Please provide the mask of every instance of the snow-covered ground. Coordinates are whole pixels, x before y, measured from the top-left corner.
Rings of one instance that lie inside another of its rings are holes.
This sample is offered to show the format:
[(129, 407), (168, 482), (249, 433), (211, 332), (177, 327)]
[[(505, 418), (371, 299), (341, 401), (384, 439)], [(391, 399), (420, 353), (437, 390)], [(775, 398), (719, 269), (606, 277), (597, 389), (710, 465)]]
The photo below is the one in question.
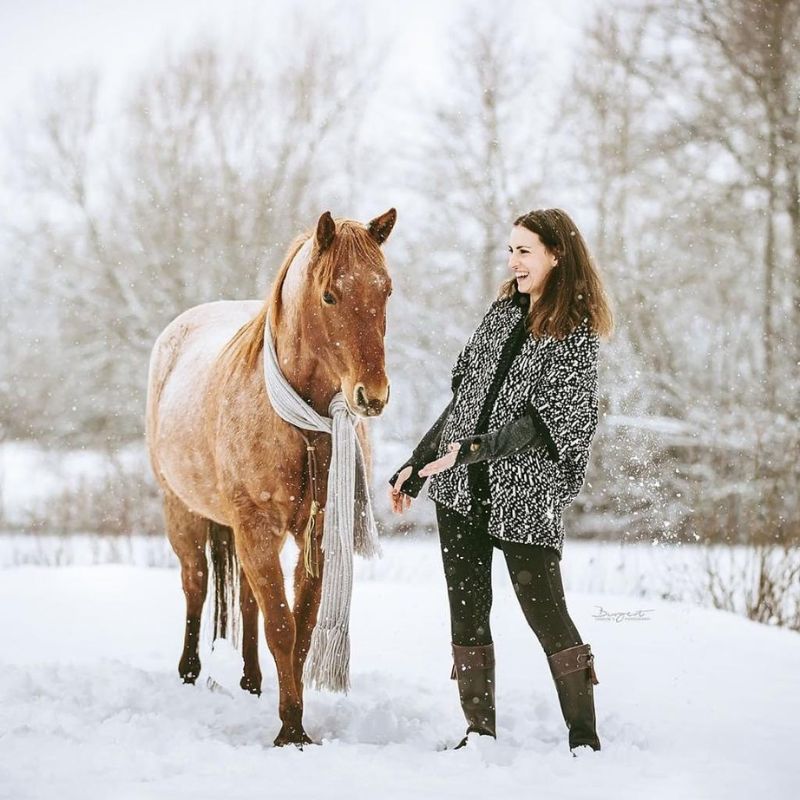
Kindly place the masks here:
[[(682, 604), (589, 588), (592, 564), (598, 569), (596, 586), (607, 585), (614, 561), (568, 542), (563, 563), (572, 615), (596, 654), (599, 680), (596, 695), (602, 751), (587, 758), (571, 758), (546, 661), (518, 610), (501, 558), (495, 562), (495, 602), (492, 621), (498, 661), (498, 738), (457, 751), (442, 749), (457, 740), (463, 727), (455, 686), (449, 679), (449, 641), (445, 595), (435, 539), (386, 542), (383, 560), (358, 564), (352, 619), (352, 690), (347, 696), (307, 691), (305, 724), (320, 747), (275, 749), (271, 743), (279, 728), (274, 666), (263, 642), (264, 693), (259, 699), (238, 690), (238, 655), (221, 645), (212, 656), (204, 641), (204, 677), (212, 672), (221, 689), (181, 686), (176, 671), (183, 627), (183, 601), (177, 570), (120, 564), (60, 567), (10, 566), (0, 571), (0, 797), (5, 798), (282, 798), (482, 798), (490, 795), (511, 798), (780, 798), (794, 797), (800, 778), (796, 755), (797, 721), (800, 717), (800, 637), (794, 632), (758, 625), (737, 616)], [(608, 612), (645, 612), (643, 621), (601, 619), (599, 606)]]

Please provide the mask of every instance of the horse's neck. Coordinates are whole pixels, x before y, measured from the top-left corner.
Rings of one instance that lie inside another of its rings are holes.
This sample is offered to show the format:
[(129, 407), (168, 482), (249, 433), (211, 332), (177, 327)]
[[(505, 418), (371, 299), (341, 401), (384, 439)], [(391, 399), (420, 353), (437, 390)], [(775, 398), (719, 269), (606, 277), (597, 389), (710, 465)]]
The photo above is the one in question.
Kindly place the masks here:
[(280, 311), (276, 325), (276, 352), (281, 370), (297, 394), (310, 403), (316, 412), (327, 417), (329, 405), (335, 393), (339, 390), (334, 377), (319, 358), (318, 353), (322, 351), (321, 344), (309, 340), (309, 327), (304, 325), (304, 288), (307, 284), (308, 277), (306, 273), (311, 249), (310, 239), (297, 253), (286, 273), (281, 290)]

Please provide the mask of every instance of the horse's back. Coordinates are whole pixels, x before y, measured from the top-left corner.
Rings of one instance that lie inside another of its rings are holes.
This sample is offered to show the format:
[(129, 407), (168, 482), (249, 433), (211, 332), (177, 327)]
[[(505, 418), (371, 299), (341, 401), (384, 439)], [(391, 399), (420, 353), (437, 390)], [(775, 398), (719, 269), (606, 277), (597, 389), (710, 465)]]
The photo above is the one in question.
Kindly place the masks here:
[(160, 403), (176, 394), (187, 397), (197, 397), (197, 391), (221, 351), (239, 329), (257, 314), (261, 307), (260, 301), (219, 301), (199, 305), (184, 311), (167, 326), (155, 342), (151, 355), (148, 385), (148, 405), (153, 403), (156, 410)]
[(207, 421), (203, 403), (216, 359), (225, 346), (242, 326), (257, 315), (262, 306), (261, 301), (218, 301), (193, 307), (176, 317), (164, 330), (155, 342), (151, 355), (148, 382), (146, 420), (146, 436), (152, 467), (159, 482), (166, 482), (178, 496), (182, 496), (179, 476), (169, 474), (177, 471), (175, 463), (181, 459), (193, 465), (192, 473), (207, 472), (209, 479), (213, 474), (212, 454), (208, 452), (204, 434)]

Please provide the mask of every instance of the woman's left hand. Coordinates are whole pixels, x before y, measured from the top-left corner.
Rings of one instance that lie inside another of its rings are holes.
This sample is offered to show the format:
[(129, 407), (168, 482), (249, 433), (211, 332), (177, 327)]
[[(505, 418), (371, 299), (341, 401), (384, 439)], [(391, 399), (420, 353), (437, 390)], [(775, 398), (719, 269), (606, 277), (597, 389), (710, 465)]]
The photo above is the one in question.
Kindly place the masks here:
[(440, 458), (427, 464), (418, 471), (419, 475), (425, 477), (439, 473), (452, 467), (455, 463), (457, 455), (460, 449), (460, 443), (455, 442), (448, 445), (448, 453)]

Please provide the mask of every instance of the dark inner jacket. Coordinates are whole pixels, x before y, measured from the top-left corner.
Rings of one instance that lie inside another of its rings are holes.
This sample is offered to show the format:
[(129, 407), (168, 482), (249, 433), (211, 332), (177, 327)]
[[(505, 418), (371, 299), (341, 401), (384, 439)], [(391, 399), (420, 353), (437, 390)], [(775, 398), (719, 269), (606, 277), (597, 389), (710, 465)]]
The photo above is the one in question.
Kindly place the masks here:
[[(455, 463), (468, 465), (470, 491), (476, 501), (488, 512), (490, 501), (487, 462), (530, 449), (544, 446), (550, 455), (557, 451), (543, 422), (534, 408), (529, 405), (528, 413), (492, 432), (488, 433), (488, 422), (500, 389), (514, 359), (519, 353), (527, 337), (526, 320), (529, 298), (527, 294), (515, 293), (514, 300), (524, 313), (505, 342), (473, 436), (458, 440), (461, 446)], [(436, 459), (443, 427), (450, 413), (462, 377), (457, 375), (452, 384), (453, 397), (437, 420), (421, 440), (410, 457), (388, 481), (393, 487), (400, 472), (407, 466), (412, 466), (412, 473), (402, 486), (402, 493), (416, 498), (426, 479), (417, 473), (424, 465)]]

